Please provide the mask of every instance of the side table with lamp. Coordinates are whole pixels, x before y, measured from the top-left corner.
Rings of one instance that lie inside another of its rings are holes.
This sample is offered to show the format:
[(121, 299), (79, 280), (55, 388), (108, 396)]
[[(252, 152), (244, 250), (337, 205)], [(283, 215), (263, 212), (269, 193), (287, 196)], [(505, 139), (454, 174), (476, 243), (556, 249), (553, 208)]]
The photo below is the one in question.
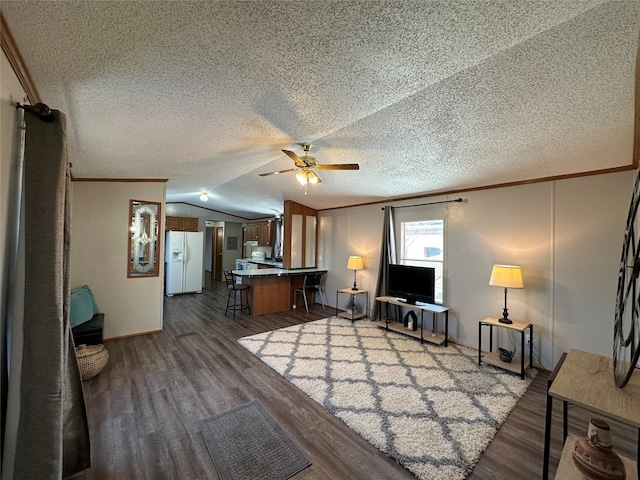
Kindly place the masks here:
[[(525, 337), (528, 333), (529, 356), (528, 367), (532, 368), (532, 347), (533, 327), (531, 323), (508, 319), (507, 298), (507, 288), (524, 288), (521, 267), (510, 265), (494, 265), (492, 271), (489, 284), (495, 286), (504, 287), (505, 301), (502, 318), (489, 317), (479, 322), (478, 366), (483, 362), (520, 374), (523, 379), (525, 374)], [(500, 327), (520, 333), (520, 361), (511, 363), (514, 358), (514, 353), (503, 349), (498, 349), (500, 353), (493, 353), (493, 327)], [(482, 326), (489, 326), (489, 352), (482, 353)]]
[[(369, 302), (368, 291), (359, 289), (357, 286), (357, 271), (364, 269), (364, 263), (362, 257), (358, 256), (350, 256), (348, 262), (347, 269), (354, 271), (354, 282), (352, 288), (348, 288), (338, 289), (336, 293), (336, 317), (340, 317), (348, 319), (353, 322), (356, 319), (368, 317), (368, 308)], [(339, 313), (338, 308), (339, 294), (347, 294), (351, 296), (348, 305), (351, 307), (347, 313)], [(364, 295), (365, 299), (364, 312), (355, 312), (356, 303), (355, 299), (357, 295)]]

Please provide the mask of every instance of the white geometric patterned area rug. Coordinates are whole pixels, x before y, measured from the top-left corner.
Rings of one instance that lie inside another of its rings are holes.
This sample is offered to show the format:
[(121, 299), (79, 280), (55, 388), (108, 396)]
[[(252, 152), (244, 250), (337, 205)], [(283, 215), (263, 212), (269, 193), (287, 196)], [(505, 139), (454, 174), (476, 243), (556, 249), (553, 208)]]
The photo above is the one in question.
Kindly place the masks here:
[(464, 479), (470, 472), (502, 423), (527, 389), (536, 374), (531, 368), (523, 381), (518, 375), (485, 364), (478, 366), (477, 350), (450, 343), (448, 347), (422, 344), (415, 339), (382, 329), (365, 320), (352, 322), (333, 317), (242, 338), (238, 342), (372, 444), (398, 462), (421, 479)]

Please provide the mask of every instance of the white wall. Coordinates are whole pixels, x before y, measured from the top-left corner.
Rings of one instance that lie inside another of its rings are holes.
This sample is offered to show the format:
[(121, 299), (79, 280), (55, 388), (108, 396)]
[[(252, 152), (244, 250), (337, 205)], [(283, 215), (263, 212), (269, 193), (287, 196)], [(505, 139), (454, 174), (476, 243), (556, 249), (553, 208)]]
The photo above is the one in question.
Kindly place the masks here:
[[(164, 262), (160, 262), (160, 275), (155, 277), (127, 278), (130, 217), (129, 204), (130, 199), (160, 202), (164, 213), (165, 182), (79, 182), (72, 182), (71, 279), (71, 289), (87, 284), (93, 292), (98, 306), (105, 315), (104, 338), (112, 338), (162, 330)], [(159, 235), (160, 249), (160, 258), (164, 259), (164, 235)]]
[[(224, 222), (223, 239), (223, 243), (222, 247), (223, 253), (223, 260), (222, 262), (224, 270), (235, 270), (235, 262), (237, 258), (243, 258), (242, 232), (243, 224), (234, 222)], [(236, 249), (231, 248), (230, 237), (236, 237)]]
[[(501, 316), (504, 300), (503, 289), (488, 285), (492, 265), (498, 263), (522, 265), (525, 286), (522, 290), (510, 289), (508, 295), (510, 318), (531, 322), (534, 326), (534, 363), (552, 369), (563, 351), (574, 348), (612, 357), (614, 307), (622, 240), (635, 171), (608, 174), (471, 192), (463, 194), (393, 203), (398, 206), (462, 197), (466, 202), (449, 204), (443, 208), (445, 223), (445, 255), (444, 304), (450, 307), (450, 335), (456, 342), (477, 348), (478, 336), (478, 321), (488, 316)], [(329, 270), (326, 287), (329, 304), (335, 304), (335, 290), (352, 285), (354, 273), (346, 269), (348, 255), (362, 255), (365, 260), (365, 270), (358, 272), (358, 286), (369, 291), (372, 305), (376, 284), (383, 219), (381, 205), (320, 211), (319, 265)], [(412, 207), (395, 211), (405, 217), (407, 210), (417, 217), (435, 207)]]

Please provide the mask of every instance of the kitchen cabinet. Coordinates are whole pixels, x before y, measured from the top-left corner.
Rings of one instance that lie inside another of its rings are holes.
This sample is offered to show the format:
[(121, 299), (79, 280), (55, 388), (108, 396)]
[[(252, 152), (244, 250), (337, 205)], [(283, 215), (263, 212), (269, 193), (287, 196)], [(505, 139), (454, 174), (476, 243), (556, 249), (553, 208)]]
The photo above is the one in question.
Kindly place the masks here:
[(165, 220), (165, 230), (178, 231), (183, 231), (198, 232), (198, 217), (185, 217), (167, 216)]
[(260, 246), (272, 246), (272, 228), (273, 222), (269, 221), (267, 222), (262, 222), (257, 224), (257, 228), (258, 244)]
[(247, 224), (245, 231), (245, 241), (257, 241), (259, 246), (272, 246), (272, 229), (273, 221), (268, 221), (266, 222), (261, 222), (251, 223)]
[(256, 223), (249, 223), (251, 224), (247, 224), (245, 231), (245, 241), (258, 241), (258, 224)]

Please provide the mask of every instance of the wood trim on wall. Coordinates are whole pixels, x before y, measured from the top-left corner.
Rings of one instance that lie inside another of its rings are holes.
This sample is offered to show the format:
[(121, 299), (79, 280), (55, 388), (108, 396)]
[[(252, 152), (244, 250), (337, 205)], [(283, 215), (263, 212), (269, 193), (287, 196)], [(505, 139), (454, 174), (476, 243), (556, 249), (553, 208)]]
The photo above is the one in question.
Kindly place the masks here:
[[(423, 199), (433, 197), (449, 195), (458, 195), (462, 193), (517, 186), (555, 181), (576, 178), (613, 173), (637, 169), (636, 165), (623, 166), (578, 173), (536, 178), (533, 179), (481, 186), (440, 191), (421, 194), (411, 196), (390, 198), (383, 200), (322, 209), (316, 210), (319, 212), (337, 210), (347, 208), (385, 204), (403, 201)], [(634, 145), (634, 151), (637, 146)]]
[(6, 56), (20, 84), (25, 91), (30, 104), (40, 103), (41, 100), (34, 83), (24, 62), (1, 12), (0, 13), (0, 43), (2, 50)]
[(82, 182), (116, 182), (120, 183), (145, 182), (145, 183), (152, 182), (160, 182), (165, 183), (169, 181), (168, 179), (144, 178), (140, 179), (128, 178), (91, 178), (73, 177), (71, 181)]

